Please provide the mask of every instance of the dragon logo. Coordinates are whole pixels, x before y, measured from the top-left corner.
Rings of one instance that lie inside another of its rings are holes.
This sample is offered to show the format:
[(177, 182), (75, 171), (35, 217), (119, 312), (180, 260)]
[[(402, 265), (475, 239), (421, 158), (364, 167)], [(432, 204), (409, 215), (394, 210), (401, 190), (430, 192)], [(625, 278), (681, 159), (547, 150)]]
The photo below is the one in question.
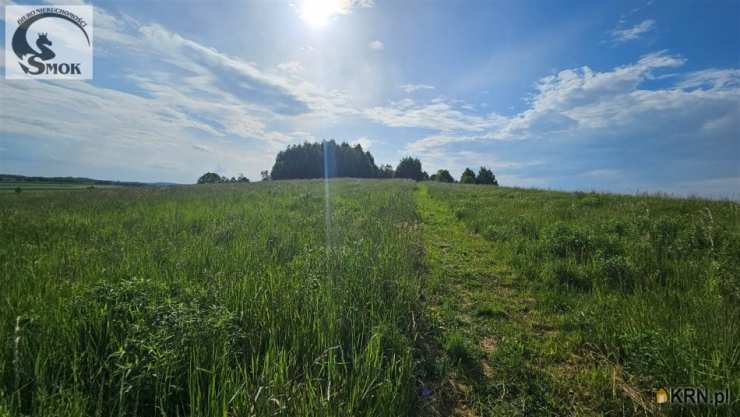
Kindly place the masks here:
[[(45, 68), (45, 64), (38, 62), (38, 60), (46, 61), (55, 57), (57, 55), (48, 47), (53, 45), (52, 43), (48, 38), (46, 33), (40, 33), (36, 42), (37, 46), (41, 52), (32, 51), (34, 52), (28, 59), (28, 64), (40, 70), (35, 73), (39, 73)], [(19, 64), (25, 73), (29, 73), (29, 67), (20, 62)], [(18, 49), (14, 49), (14, 51), (22, 60), (24, 55), (19, 54), (20, 48)], [(30, 49), (27, 43), (20, 47), (26, 47)], [(32, 71), (31, 74), (35, 74)]]
[(87, 24), (85, 20), (68, 10), (56, 7), (40, 7), (26, 13), (17, 20), (18, 26), (12, 36), (12, 50), (18, 59), (18, 63), (24, 74), (31, 76), (38, 76), (69, 75), (73, 76), (81, 74), (81, 62), (58, 62), (56, 53), (52, 49), (53, 43), (48, 32), (37, 33), (35, 43), (36, 49), (28, 43), (28, 33), (34, 24), (44, 19), (60, 19), (70, 23), (77, 27), (87, 46), (91, 48), (91, 40), (86, 28)]

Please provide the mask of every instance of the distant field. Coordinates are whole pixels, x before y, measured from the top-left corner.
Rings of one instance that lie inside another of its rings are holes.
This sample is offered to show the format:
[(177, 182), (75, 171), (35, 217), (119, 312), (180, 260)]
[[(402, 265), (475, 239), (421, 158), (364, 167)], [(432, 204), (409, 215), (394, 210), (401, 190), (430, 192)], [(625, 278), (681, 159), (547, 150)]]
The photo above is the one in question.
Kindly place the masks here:
[(665, 415), (679, 411), (655, 406), (652, 396), (656, 386), (697, 385), (732, 390), (736, 403), (724, 407), (687, 409), (682, 415), (740, 415), (740, 207), (737, 203), (544, 191), (395, 180), (342, 180), (322, 181), (279, 181), (166, 188), (127, 187), (66, 193), (0, 193), (0, 416), (179, 416), (434, 416)]
[(118, 186), (110, 185), (80, 184), (81, 183), (64, 183), (42, 182), (0, 182), (0, 192), (14, 192), (18, 187), (23, 191), (48, 191), (69, 190), (73, 190), (93, 188), (113, 188)]

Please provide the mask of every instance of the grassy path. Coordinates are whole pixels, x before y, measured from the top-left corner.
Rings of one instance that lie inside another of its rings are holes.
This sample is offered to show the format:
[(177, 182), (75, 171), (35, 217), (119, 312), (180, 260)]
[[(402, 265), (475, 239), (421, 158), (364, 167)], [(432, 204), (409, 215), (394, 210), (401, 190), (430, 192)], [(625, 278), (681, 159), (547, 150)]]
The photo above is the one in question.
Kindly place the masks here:
[(527, 288), (517, 283), (497, 252), (494, 244), (467, 230), (444, 202), (432, 200), (425, 185), (420, 185), (415, 192), (415, 201), (422, 220), (428, 282), (428, 337), (427, 356), (431, 358), (428, 365), (425, 383), (429, 388), (422, 415), (451, 415), (472, 416), (507, 415), (599, 415), (583, 404), (595, 402), (588, 392), (579, 392), (579, 386), (589, 386), (588, 381), (577, 381), (584, 372), (576, 372), (578, 359), (573, 353), (578, 339), (563, 330), (561, 316), (555, 311), (539, 304)]

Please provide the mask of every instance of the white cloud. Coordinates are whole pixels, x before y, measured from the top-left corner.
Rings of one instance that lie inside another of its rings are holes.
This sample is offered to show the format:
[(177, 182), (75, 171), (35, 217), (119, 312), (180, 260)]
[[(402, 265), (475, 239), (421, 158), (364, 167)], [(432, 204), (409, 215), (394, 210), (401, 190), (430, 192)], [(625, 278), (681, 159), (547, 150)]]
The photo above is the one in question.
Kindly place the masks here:
[(298, 75), (304, 72), (304, 67), (300, 62), (294, 61), (289, 61), (277, 65), (278, 69), (288, 74), (293, 75)]
[(470, 136), (443, 134), (439, 134), (426, 137), (411, 143), (406, 148), (408, 151), (416, 153), (425, 153), (432, 149), (455, 143), (472, 142), (483, 140), (484, 136)]
[(641, 88), (645, 81), (655, 78), (655, 72), (662, 69), (680, 67), (686, 62), (683, 58), (658, 51), (644, 56), (634, 64), (617, 67), (610, 71), (596, 72), (588, 67), (564, 70), (554, 75), (542, 78), (536, 85), (536, 93), (529, 101), (529, 108), (510, 117), (492, 114), (485, 118), (463, 114), (458, 106), (453, 106), (448, 103), (418, 104), (408, 99), (402, 103), (394, 103), (390, 106), (374, 109), (370, 117), (392, 126), (412, 126), (436, 129), (447, 133), (430, 135), (411, 144), (407, 148), (418, 152), (457, 143), (492, 140), (532, 139), (548, 137), (663, 137), (668, 133), (699, 138), (727, 138), (740, 132), (740, 69), (723, 70), (711, 69), (683, 75), (675, 85), (654, 90)]
[(436, 148), (420, 150), (406, 149), (406, 154), (410, 154), (421, 158), (424, 170), (431, 174), (440, 169), (448, 169), (455, 178), (459, 178), (466, 167), (476, 170), (482, 165), (493, 170), (498, 179), (507, 178), (506, 185), (537, 185), (519, 178), (513, 182), (514, 172), (541, 165), (543, 162), (539, 160), (506, 160), (492, 152), (463, 150), (455, 150)]
[(621, 29), (615, 29), (611, 31), (612, 40), (615, 42), (620, 43), (638, 39), (643, 35), (655, 29), (656, 25), (655, 20), (647, 19), (632, 27)]
[(435, 87), (430, 85), (422, 84), (404, 84), (399, 87), (402, 91), (403, 91), (409, 94), (417, 91), (424, 90), (431, 90), (435, 89)]
[(360, 144), (363, 149), (364, 150), (368, 150), (371, 146), (373, 142), (373, 141), (366, 137), (361, 137), (350, 143), (354, 145)]
[[(91, 171), (127, 171), (132, 178), (143, 172), (159, 171), (156, 179), (175, 181), (187, 181), (195, 174), (194, 169), (209, 170), (215, 163), (235, 167), (259, 164), (259, 157), (243, 153), (234, 143), (222, 139), (222, 134), (209, 126), (194, 120), (186, 113), (161, 102), (114, 90), (96, 87), (86, 82), (61, 81), (57, 82), (34, 82), (0, 83), (0, 97), (14, 103), (12, 112), (0, 110), (3, 136), (17, 147), (27, 143), (38, 143), (26, 138), (43, 138), (45, 145), (37, 150), (40, 155), (43, 150), (51, 149), (53, 154), (61, 154), (65, 165), (77, 164)], [(206, 137), (214, 146), (206, 145), (198, 136)], [(200, 135), (191, 135), (190, 131), (199, 131)], [(202, 152), (211, 149), (207, 158)]]
[(498, 115), (480, 116), (464, 111), (465, 109), (453, 102), (438, 97), (427, 103), (418, 103), (409, 98), (392, 102), (384, 106), (378, 106), (364, 110), (365, 117), (391, 127), (413, 127), (430, 129), (442, 131), (481, 131), (495, 126), (504, 120)]
[[(275, 150), (302, 138), (292, 132), (298, 124), (292, 121), (328, 120), (341, 115), (357, 113), (349, 105), (347, 96), (343, 91), (325, 90), (297, 77), (263, 71), (254, 64), (222, 53), (173, 33), (158, 25), (140, 24), (125, 16), (113, 17), (101, 7), (96, 7), (96, 53), (101, 59), (124, 60), (126, 72), (121, 72), (122, 80), (136, 85), (135, 93), (129, 93), (87, 82), (68, 82), (0, 83), (0, 97), (14, 106), (0, 106), (0, 131), (5, 138), (30, 137), (43, 139), (45, 147), (57, 149), (79, 149), (80, 153), (66, 157), (67, 165), (88, 166), (111, 166), (132, 165), (131, 172), (149, 172), (145, 178), (187, 181), (201, 169), (209, 169), (215, 166), (242, 171), (247, 164), (256, 172), (267, 167)], [(301, 64), (287, 63), (278, 69), (296, 72)], [(234, 138), (260, 142), (249, 145), (235, 143)]]
[(369, 48), (373, 50), (383, 50), (384, 48), (384, 43), (378, 40), (375, 40), (369, 43)]
[(697, 88), (713, 90), (720, 90), (734, 88), (740, 88), (740, 69), (708, 69), (694, 72), (684, 75), (676, 87), (688, 90)]

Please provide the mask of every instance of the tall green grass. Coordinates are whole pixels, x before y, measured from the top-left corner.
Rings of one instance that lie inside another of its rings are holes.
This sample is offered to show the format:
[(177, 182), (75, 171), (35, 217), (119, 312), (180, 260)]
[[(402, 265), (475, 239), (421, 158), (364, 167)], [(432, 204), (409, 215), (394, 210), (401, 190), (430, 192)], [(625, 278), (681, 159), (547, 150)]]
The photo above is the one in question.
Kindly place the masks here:
[(413, 317), (419, 304), (421, 252), (411, 182), (331, 180), (328, 219), (323, 181), (303, 181), (149, 189), (86, 190), (63, 193), (0, 194), (0, 414), (47, 416), (248, 416), (252, 415), (393, 416), (409, 414), (415, 399), (412, 360)]
[(510, 266), (520, 281), (538, 290), (550, 310), (567, 316), (566, 328), (580, 333), (582, 353), (595, 355), (617, 365), (633, 376), (644, 392), (659, 386), (678, 386), (697, 385), (715, 389), (729, 388), (735, 397), (734, 410), (740, 410), (740, 321), (740, 206), (737, 202), (585, 193), (570, 193), (504, 188), (430, 184), (429, 189), (433, 198), (447, 202), (468, 228), (492, 241), (501, 257), (497, 261)]

